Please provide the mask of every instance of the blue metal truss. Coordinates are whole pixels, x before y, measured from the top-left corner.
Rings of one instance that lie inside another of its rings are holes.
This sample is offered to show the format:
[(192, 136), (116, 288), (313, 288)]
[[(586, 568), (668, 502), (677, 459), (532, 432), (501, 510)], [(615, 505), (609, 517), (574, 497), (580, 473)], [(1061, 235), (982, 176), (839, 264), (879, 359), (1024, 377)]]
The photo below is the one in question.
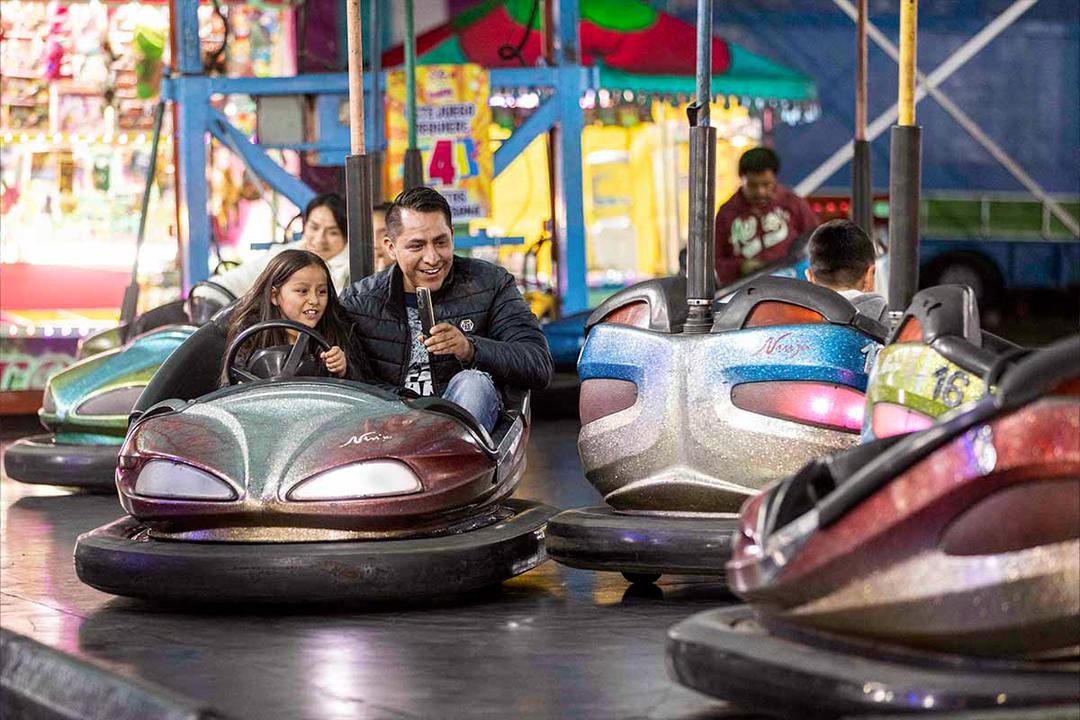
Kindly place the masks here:
[[(315, 151), (323, 164), (341, 164), (349, 150), (348, 128), (338, 121), (338, 108), (347, 99), (348, 77), (343, 73), (266, 78), (210, 77), (204, 74), (198, 35), (197, 0), (179, 0), (175, 3), (176, 73), (162, 81), (162, 98), (176, 104), (175, 127), (179, 177), (178, 194), (183, 282), (185, 289), (207, 277), (211, 230), (208, 208), (207, 156), (208, 138), (211, 134), (242, 159), (249, 170), (300, 207), (307, 203), (314, 191), (280, 167), (266, 152), (267, 148)], [(559, 242), (560, 287), (564, 312), (569, 313), (587, 308), (586, 265), (581, 143), (584, 121), (580, 100), (586, 90), (598, 87), (596, 71), (579, 65), (578, 51), (579, 0), (556, 0), (556, 66), (490, 70), (491, 87), (550, 89), (551, 94), (495, 153), (494, 170), (498, 176), (536, 137), (556, 128), (556, 231)], [(210, 105), (212, 95), (315, 95), (315, 115), (319, 129), (317, 142), (266, 146), (253, 142)], [(383, 128), (367, 128), (374, 149), (385, 147)], [(374, 83), (371, 74), (365, 74), (365, 89), (370, 104)], [(383, 97), (386, 79), (383, 73), (378, 82), (378, 98)]]

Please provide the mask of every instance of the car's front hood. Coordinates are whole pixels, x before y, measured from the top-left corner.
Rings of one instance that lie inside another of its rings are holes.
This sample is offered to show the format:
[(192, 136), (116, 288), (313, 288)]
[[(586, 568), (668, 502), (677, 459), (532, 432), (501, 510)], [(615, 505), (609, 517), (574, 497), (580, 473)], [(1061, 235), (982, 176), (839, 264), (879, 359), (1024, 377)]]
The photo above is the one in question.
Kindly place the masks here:
[[(224, 392), (193, 403), (178, 412), (148, 418), (133, 428), (120, 454), (129, 467), (153, 458), (174, 460), (208, 471), (233, 486), (248, 511), (258, 512), (277, 505), (298, 505), (286, 501), (289, 491), (304, 480), (329, 470), (370, 460), (394, 460), (406, 464), (422, 482), (425, 493), (454, 492), (456, 488), (482, 478), (488, 485), (495, 466), (462, 424), (449, 417), (412, 408), (399, 400), (364, 392), (361, 386), (350, 383), (308, 381), (268, 382)], [(131, 496), (136, 478), (127, 476), (121, 468), (121, 492)]]

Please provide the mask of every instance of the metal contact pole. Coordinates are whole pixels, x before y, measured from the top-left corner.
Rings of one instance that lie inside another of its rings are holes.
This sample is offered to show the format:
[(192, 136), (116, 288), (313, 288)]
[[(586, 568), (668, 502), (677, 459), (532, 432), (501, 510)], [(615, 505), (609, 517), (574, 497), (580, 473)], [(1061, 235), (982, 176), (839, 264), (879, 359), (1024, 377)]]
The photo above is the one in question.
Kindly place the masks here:
[[(381, 81), (382, 72), (381, 59), (382, 50), (380, 24), (380, 0), (370, 0), (370, 13), (369, 18), (370, 32), (369, 43), (371, 82), (371, 101), (369, 110), (374, 136), (371, 142), (371, 148), (368, 153), (372, 169), (372, 200), (377, 203), (383, 201), (383, 144), (381, 140), (384, 134), (382, 127), (384, 103)], [(374, 242), (380, 242), (377, 237)]]
[(689, 142), (690, 147), (689, 170), (689, 229), (687, 263), (687, 294), (688, 316), (683, 332), (694, 333), (708, 332), (712, 324), (712, 304), (715, 292), (714, 258), (715, 164), (716, 131), (710, 124), (712, 45), (712, 0), (697, 0), (697, 95), (695, 103), (688, 112), (690, 121)]
[(351, 154), (346, 157), (345, 169), (346, 181), (347, 222), (350, 253), (350, 279), (356, 281), (371, 274), (374, 268), (373, 230), (371, 221), (372, 209), (372, 168), (369, 156), (365, 155), (363, 72), (362, 49), (362, 28), (360, 0), (347, 0), (348, 63), (349, 77), (349, 107)]
[(921, 128), (915, 125), (916, 40), (917, 36), (917, 0), (901, 0), (898, 111), (898, 123), (891, 132), (889, 193), (890, 197), (889, 222), (889, 309), (891, 313), (901, 313), (909, 304), (918, 286), (920, 177), (921, 159)]
[(405, 0), (405, 33), (404, 42), (406, 73), (406, 110), (408, 129), (408, 143), (404, 160), (404, 189), (407, 190), (424, 184), (421, 154), (417, 144), (416, 70), (416, 43), (414, 25), (414, 0)]
[(857, 44), (855, 118), (855, 132), (853, 152), (852, 179), (852, 217), (869, 235), (873, 236), (872, 185), (870, 146), (866, 136), (867, 115), (868, 65), (867, 24), (868, 0), (859, 0), (857, 23)]
[(144, 242), (150, 196), (156, 173), (158, 152), (166, 101), (160, 97), (154, 113), (151, 149), (141, 205), (134, 260), (132, 266), (131, 281), (123, 296), (119, 321), (119, 330), (122, 341), (126, 341), (130, 333), (137, 310), (139, 293), (138, 278), (139, 255)]
[(696, 99), (698, 107), (698, 126), (707, 128), (710, 124), (711, 76), (712, 54), (712, 0), (698, 0), (697, 7), (696, 89)]

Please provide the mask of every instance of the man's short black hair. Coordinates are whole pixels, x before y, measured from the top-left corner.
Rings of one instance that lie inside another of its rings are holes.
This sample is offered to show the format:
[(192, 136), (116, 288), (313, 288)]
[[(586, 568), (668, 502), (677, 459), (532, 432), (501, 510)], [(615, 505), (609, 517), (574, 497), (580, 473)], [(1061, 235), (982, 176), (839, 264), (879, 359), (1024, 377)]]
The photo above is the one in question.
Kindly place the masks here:
[(756, 147), (744, 152), (739, 160), (738, 171), (740, 177), (752, 172), (757, 173), (769, 170), (778, 175), (780, 167), (780, 159), (776, 152), (766, 147)]
[(389, 238), (394, 239), (402, 232), (401, 211), (407, 209), (422, 213), (441, 212), (446, 220), (448, 227), (452, 228), (452, 219), (450, 206), (447, 201), (440, 193), (433, 189), (425, 186), (418, 186), (400, 193), (395, 199), (386, 212), (386, 231)]
[(813, 233), (809, 242), (810, 268), (817, 282), (833, 288), (847, 289), (855, 287), (871, 265), (875, 263), (875, 251), (873, 242), (864, 230), (856, 223), (847, 219), (835, 219), (822, 224)]

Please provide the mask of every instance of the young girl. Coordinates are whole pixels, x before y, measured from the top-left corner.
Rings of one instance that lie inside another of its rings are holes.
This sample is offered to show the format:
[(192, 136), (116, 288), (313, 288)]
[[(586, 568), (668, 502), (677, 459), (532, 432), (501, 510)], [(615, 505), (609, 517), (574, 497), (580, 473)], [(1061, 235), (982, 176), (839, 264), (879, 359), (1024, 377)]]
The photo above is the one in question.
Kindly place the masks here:
[[(252, 257), (239, 266), (210, 277), (211, 285), (200, 285), (195, 288), (195, 297), (215, 302), (219, 306), (224, 306), (233, 298), (239, 298), (248, 291), (273, 257), (285, 249), (300, 249), (312, 251), (325, 260), (337, 289), (343, 289), (349, 282), (349, 255), (347, 251), (346, 209), (343, 200), (335, 194), (327, 193), (315, 196), (308, 204), (301, 215), (303, 222), (301, 239), (280, 245), (276, 244), (269, 249)], [(218, 291), (214, 286), (219, 286), (229, 293), (232, 298)]]
[[(249, 290), (239, 301), (230, 317), (226, 341), (226, 347), (244, 330), (260, 322), (284, 319), (298, 322), (319, 332), (332, 347), (328, 352), (314, 351), (330, 375), (357, 380), (364, 380), (362, 351), (358, 343), (354, 342), (342, 310), (326, 263), (314, 252), (290, 248), (274, 256)], [(242, 366), (258, 349), (294, 343), (298, 333), (292, 330), (274, 329), (259, 333), (246, 342), (237, 355), (237, 364)], [(223, 369), (222, 384), (228, 384), (227, 369)], [(343, 349), (349, 348), (349, 356)]]

